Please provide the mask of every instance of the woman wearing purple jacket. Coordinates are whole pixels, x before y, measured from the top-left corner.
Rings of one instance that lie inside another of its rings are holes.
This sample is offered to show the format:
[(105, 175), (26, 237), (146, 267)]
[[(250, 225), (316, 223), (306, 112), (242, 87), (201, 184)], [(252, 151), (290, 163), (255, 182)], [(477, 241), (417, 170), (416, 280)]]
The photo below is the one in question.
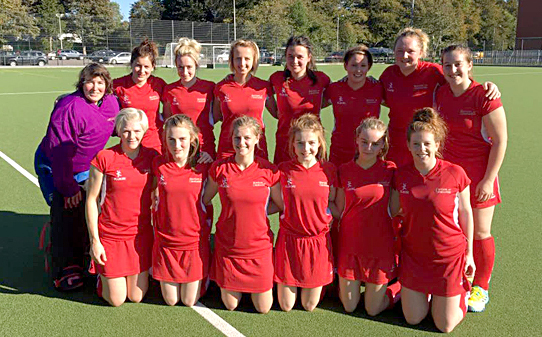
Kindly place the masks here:
[(83, 186), (88, 177), (90, 162), (99, 151), (103, 149), (114, 129), (114, 120), (119, 111), (119, 106), (116, 98), (112, 93), (112, 83), (109, 72), (104, 66), (92, 62), (81, 70), (75, 92), (60, 99), (56, 104), (52, 113), (46, 134), (38, 148), (35, 159), (35, 167), (45, 199), (51, 207), (51, 239), (52, 273), (55, 288), (63, 291), (77, 288), (83, 285), (83, 273), (84, 257), (88, 244), (84, 207), (85, 192)]

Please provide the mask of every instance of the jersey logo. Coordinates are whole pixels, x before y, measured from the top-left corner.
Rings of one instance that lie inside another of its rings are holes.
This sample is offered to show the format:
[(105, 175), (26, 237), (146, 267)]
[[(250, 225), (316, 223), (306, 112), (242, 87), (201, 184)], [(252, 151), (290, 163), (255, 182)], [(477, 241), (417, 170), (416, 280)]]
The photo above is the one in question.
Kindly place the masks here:
[(206, 99), (204, 98), (197, 98), (197, 102), (200, 103), (205, 103), (206, 101)]
[(227, 103), (225, 102), (231, 102), (231, 100), (227, 94), (225, 94), (223, 101), (223, 102)]
[(263, 95), (253, 94), (252, 93), (251, 98), (256, 99), (261, 99), (259, 100), (263, 99)]
[(351, 181), (347, 181), (346, 191), (347, 189), (347, 191), (351, 191), (355, 190), (355, 187), (353, 186)]
[(263, 182), (258, 181), (254, 181), (253, 183), (253, 187), (261, 187), (265, 186), (265, 183)]
[(154, 96), (149, 96), (149, 100), (152, 100), (150, 101), (154, 100), (158, 100), (161, 98), (157, 95), (152, 95)]
[(342, 96), (340, 96), (339, 95), (338, 100), (336, 104), (340, 105), (344, 105), (348, 104), (344, 101)]
[(460, 115), (465, 116), (471, 116), (476, 115), (476, 112), (471, 110), (465, 110), (461, 109), (459, 113)]
[(221, 185), (219, 186), (222, 188), (229, 188), (229, 187), (228, 183), (227, 178), (223, 178), (222, 181)]
[(124, 95), (122, 98), (122, 99), (124, 103), (129, 105), (130, 103), (131, 105), (130, 99), (128, 95)]
[(203, 180), (199, 177), (192, 177), (190, 178), (189, 179), (189, 183), (201, 183), (202, 181)]
[(122, 181), (126, 180), (126, 177), (123, 177), (121, 172), (120, 170), (116, 170), (115, 177), (112, 179), (115, 181)]
[(409, 192), (407, 188), (407, 184), (405, 183), (403, 183), (402, 186), (401, 191), (400, 189), (399, 193), (404, 194), (409, 194)]
[(387, 91), (392, 92), (394, 92), (393, 83), (394, 82), (390, 82), (388, 86)]
[(453, 191), (449, 188), (436, 188), (435, 191), (437, 194), (451, 194), (452, 192)]
[(329, 187), (328, 182), (326, 181), (319, 181), (319, 186), (324, 187)]
[(292, 178), (288, 178), (286, 184), (285, 188), (296, 188), (296, 186), (297, 185), (293, 184)]
[(368, 98), (367, 100), (366, 98), (366, 104), (378, 104), (378, 100), (376, 99), (372, 99)]
[(314, 90), (309, 90), (308, 93), (310, 95), (318, 95), (320, 94), (320, 90), (316, 89), (317, 90), (312, 89)]
[(172, 105), (179, 105), (179, 103), (176, 97), (173, 97)]
[(288, 95), (285, 88), (283, 87), (280, 93), (278, 94), (283, 97), (288, 97)]
[(165, 178), (163, 175), (164, 174), (160, 174), (159, 180), (158, 184), (159, 184), (163, 186), (167, 185), (167, 181), (166, 183)]
[(417, 84), (419, 85), (414, 85), (413, 89), (416, 91), (417, 90), (424, 90), (428, 89), (428, 85), (426, 84)]

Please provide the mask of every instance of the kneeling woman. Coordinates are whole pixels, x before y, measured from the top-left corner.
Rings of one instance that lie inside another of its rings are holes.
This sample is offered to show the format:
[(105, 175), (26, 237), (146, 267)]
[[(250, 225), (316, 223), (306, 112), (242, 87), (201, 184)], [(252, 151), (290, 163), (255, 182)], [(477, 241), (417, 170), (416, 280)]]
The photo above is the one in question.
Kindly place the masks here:
[(437, 328), (444, 332), (451, 332), (466, 314), (466, 296), (470, 288), (467, 277), (473, 275), (475, 270), (473, 259), (473, 217), (470, 202), (469, 186), (471, 182), (462, 167), (438, 158), (446, 136), (446, 125), (438, 114), (431, 108), (425, 108), (417, 111), (407, 130), (408, 147), (414, 162), (398, 169), (394, 181), (391, 204), (392, 214), (397, 214), (401, 208), (404, 218), (401, 236), (402, 240), (402, 248), (400, 254), (399, 279), (402, 285), (401, 297), (404, 316), (409, 324), (417, 324), (423, 320), (430, 309)]
[[(86, 205), (87, 224), (90, 238), (90, 253), (92, 260), (90, 272), (99, 274), (98, 294), (114, 306), (120, 306), (127, 298), (134, 302), (140, 302), (148, 289), (148, 271), (151, 266), (153, 235), (151, 223), (151, 197), (152, 185), (151, 164), (154, 157), (158, 154), (155, 150), (141, 147), (141, 140), (148, 127), (147, 117), (142, 110), (132, 108), (122, 109), (115, 119), (116, 130), (121, 139), (121, 143), (111, 148), (100, 151), (91, 163), (88, 194)], [(97, 214), (99, 201), (101, 205), (101, 213)]]
[(304, 308), (309, 311), (314, 310), (320, 300), (323, 286), (333, 282), (333, 258), (329, 228), (332, 218), (329, 209), (334, 209), (337, 180), (336, 169), (333, 164), (326, 162), (327, 157), (324, 130), (317, 117), (312, 114), (304, 114), (293, 122), (289, 132), (289, 145), (290, 155), (294, 160), (283, 162), (279, 165), (281, 192), (284, 199), (284, 211), (280, 219), (280, 227), (275, 250), (275, 281), (278, 285), (278, 297), (281, 308), (285, 311), (291, 310), (296, 300), (298, 287), (302, 288), (301, 293), (301, 301)]
[(198, 300), (205, 287), (204, 283), (207, 279), (210, 259), (210, 245), (209, 240), (212, 221), (207, 221), (207, 210), (201, 202), (202, 191), (207, 179), (208, 164), (198, 164), (199, 148), (199, 130), (188, 116), (177, 114), (167, 119), (164, 126), (165, 142), (168, 152), (153, 161), (153, 173), (155, 177), (155, 195), (157, 214), (157, 220), (155, 224), (155, 239), (153, 251), (153, 278), (160, 281), (163, 297), (168, 305), (174, 305), (181, 300), (186, 306), (193, 306)]
[(232, 123), (232, 143), (236, 154), (213, 163), (209, 171), (209, 178), (203, 198), (204, 204), (209, 204), (214, 196), (219, 192), (222, 209), (216, 226), (214, 255), (211, 266), (211, 278), (220, 286), (222, 301), (228, 310), (234, 310), (238, 305), (243, 293), (250, 293), (256, 310), (266, 314), (272, 306), (273, 268), (273, 234), (270, 227), (266, 209), (270, 195), (276, 204), (281, 204), (278, 169), (266, 160), (255, 156), (255, 149), (262, 135), (262, 129), (258, 120), (252, 117), (244, 116), (235, 119)]

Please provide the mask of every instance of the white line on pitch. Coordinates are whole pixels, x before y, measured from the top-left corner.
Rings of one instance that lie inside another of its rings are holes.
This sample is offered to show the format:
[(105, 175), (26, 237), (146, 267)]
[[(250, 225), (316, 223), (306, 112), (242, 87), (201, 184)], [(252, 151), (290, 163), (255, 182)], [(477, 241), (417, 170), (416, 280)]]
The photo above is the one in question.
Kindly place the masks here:
[(0, 96), (15, 95), (27, 95), (40, 94), (44, 94), (61, 93), (65, 93), (70, 92), (69, 88), (68, 90), (58, 91), (51, 91), (33, 92), (24, 92), (6, 93), (0, 93)]
[[(231, 337), (246, 337), (224, 320), (200, 302), (191, 308), (194, 310), (212, 325), (226, 336)], [(28, 179), (35, 185), (39, 187), (38, 179), (31, 174), (1, 151), (0, 152), (0, 157), (13, 167), (24, 176)]]
[(499, 76), (516, 75), (525, 75), (538, 74), (542, 74), (542, 72), (522, 72), (520, 73), (504, 73), (486, 74), (480, 74), (476, 75), (476, 77), (493, 76)]
[(0, 152), (0, 157), (3, 159), (20, 173), (28, 179), (35, 185), (39, 187), (38, 179), (27, 171), (22, 167), (6, 155), (1, 151)]

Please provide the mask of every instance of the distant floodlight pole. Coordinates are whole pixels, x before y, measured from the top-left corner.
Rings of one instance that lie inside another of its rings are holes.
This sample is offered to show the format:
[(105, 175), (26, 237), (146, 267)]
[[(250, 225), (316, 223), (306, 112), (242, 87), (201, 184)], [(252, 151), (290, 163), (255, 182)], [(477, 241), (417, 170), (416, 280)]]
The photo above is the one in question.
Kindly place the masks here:
[(65, 14), (57, 14), (59, 13), (55, 14), (58, 18), (59, 24), (59, 35), (60, 45), (60, 49), (63, 49), (62, 37), (61, 22), (61, 18), (65, 16)]
[(410, 17), (410, 26), (412, 27), (414, 24), (413, 20), (414, 16), (415, 2), (415, 0), (412, 0), (412, 3)]
[(235, 0), (233, 0), (233, 23), (234, 37), (234, 41), (237, 40), (236, 35), (236, 7)]
[(340, 15), (337, 15), (337, 21), (336, 38), (336, 49), (338, 52), (339, 48), (339, 33), (340, 19)]

